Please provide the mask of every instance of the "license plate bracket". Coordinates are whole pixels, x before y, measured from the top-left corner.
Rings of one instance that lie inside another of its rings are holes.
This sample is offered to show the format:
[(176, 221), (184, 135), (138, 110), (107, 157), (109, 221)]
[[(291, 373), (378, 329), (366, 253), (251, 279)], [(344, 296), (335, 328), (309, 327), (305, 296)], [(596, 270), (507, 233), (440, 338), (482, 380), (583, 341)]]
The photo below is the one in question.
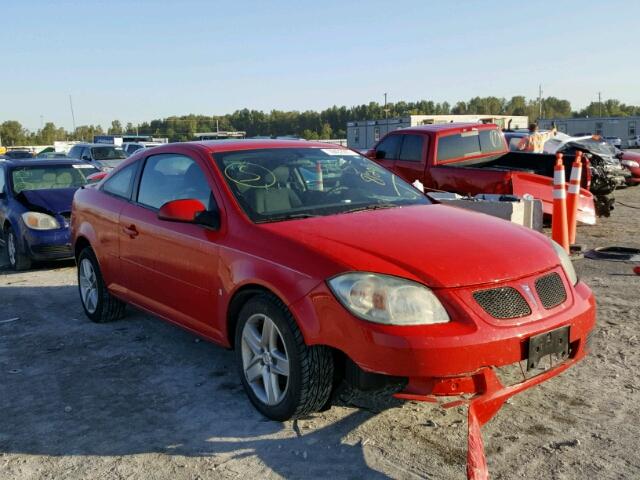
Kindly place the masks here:
[(538, 367), (542, 358), (546, 356), (555, 354), (563, 359), (567, 357), (569, 353), (569, 327), (566, 326), (537, 335), (529, 338), (528, 345), (527, 371)]

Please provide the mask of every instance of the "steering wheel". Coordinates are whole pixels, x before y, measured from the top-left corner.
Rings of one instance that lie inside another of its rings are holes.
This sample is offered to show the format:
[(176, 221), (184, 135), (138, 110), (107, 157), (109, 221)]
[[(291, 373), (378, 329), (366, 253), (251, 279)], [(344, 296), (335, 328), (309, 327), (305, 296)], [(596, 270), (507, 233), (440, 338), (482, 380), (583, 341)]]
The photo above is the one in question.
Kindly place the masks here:
[[(339, 183), (332, 188), (324, 192), (329, 195), (336, 195), (350, 187)], [(356, 168), (352, 166), (348, 166), (341, 172), (341, 177), (346, 174), (350, 174), (359, 176), (360, 172)]]

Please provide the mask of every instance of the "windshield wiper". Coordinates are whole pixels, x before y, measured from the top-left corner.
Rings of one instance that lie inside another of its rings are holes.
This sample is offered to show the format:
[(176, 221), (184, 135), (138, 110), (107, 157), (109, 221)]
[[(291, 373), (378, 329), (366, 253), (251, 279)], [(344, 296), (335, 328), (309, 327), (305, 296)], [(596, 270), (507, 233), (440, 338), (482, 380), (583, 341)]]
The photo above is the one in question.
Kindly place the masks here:
[(256, 223), (267, 223), (286, 220), (317, 217), (320, 215), (316, 215), (308, 213), (294, 213), (290, 214), (285, 214), (271, 217), (263, 219), (257, 220)]
[(373, 204), (357, 207), (340, 212), (341, 213), (350, 213), (369, 210), (374, 210), (392, 208), (400, 206), (398, 204), (384, 203), (379, 203), (377, 204)]

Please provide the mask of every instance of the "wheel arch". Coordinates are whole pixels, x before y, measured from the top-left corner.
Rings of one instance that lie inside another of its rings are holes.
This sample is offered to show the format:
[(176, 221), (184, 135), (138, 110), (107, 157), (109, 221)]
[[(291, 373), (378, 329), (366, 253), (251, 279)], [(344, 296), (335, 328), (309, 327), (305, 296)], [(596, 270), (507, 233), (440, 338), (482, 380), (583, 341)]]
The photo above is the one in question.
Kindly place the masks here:
[(234, 292), (228, 304), (226, 315), (226, 339), (231, 349), (235, 349), (235, 336), (239, 313), (244, 305), (253, 297), (263, 294), (271, 295), (286, 304), (275, 292), (263, 285), (256, 283), (250, 283), (242, 286)]
[(87, 247), (91, 247), (91, 244), (87, 237), (83, 236), (85, 235), (82, 235), (78, 236), (74, 244), (74, 258), (77, 260), (81, 252)]
[(5, 219), (2, 226), (2, 232), (3, 234), (7, 232), (9, 227), (12, 226), (12, 225), (8, 218), (5, 218)]

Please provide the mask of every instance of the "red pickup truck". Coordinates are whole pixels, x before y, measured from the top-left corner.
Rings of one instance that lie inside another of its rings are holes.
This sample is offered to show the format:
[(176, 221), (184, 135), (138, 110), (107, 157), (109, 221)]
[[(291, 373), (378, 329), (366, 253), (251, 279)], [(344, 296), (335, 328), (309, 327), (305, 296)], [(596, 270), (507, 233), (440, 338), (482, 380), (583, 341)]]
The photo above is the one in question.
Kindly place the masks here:
[[(542, 201), (544, 214), (551, 215), (553, 210), (553, 171), (556, 160), (554, 155), (533, 155), (509, 151), (502, 132), (495, 124), (449, 123), (412, 127), (391, 132), (381, 139), (366, 155), (411, 183), (419, 180), (424, 186), (426, 191), (437, 190), (473, 195), (481, 193), (510, 194), (521, 196), (529, 194)], [(586, 189), (582, 187), (578, 209), (578, 221), (588, 224), (595, 224), (596, 218), (593, 195)], [(568, 180), (573, 159), (567, 156), (565, 163)], [(583, 186), (588, 186), (588, 169), (584, 169)]]

